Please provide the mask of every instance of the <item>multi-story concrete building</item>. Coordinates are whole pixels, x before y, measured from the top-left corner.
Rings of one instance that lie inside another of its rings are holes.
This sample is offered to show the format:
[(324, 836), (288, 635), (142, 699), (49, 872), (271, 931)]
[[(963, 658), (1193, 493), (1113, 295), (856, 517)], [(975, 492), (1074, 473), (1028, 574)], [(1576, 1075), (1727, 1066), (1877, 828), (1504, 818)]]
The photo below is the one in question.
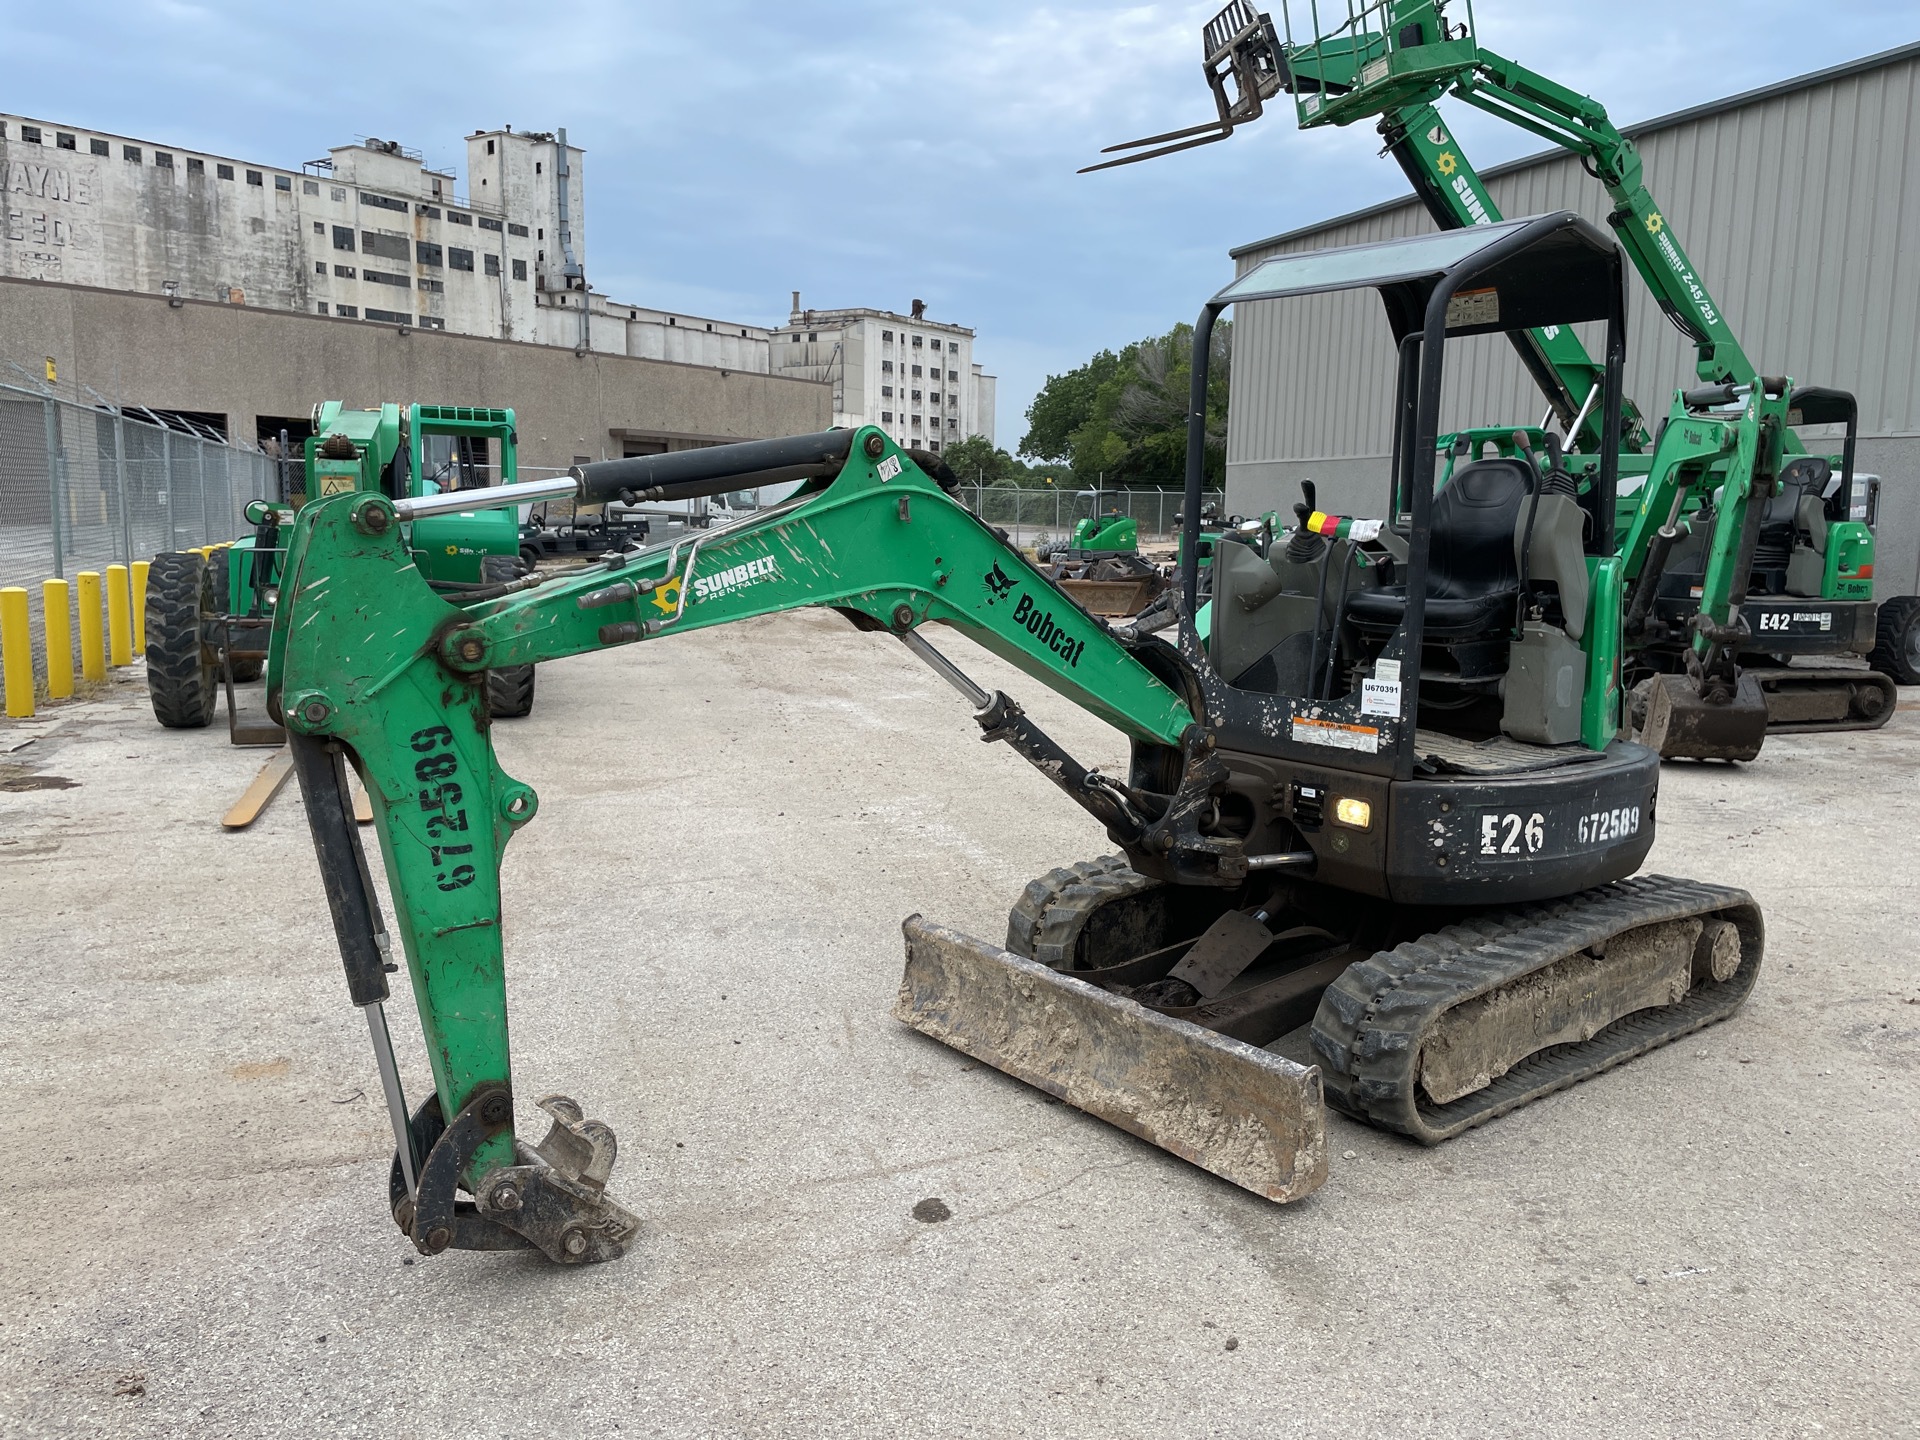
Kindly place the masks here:
[(911, 315), (863, 308), (814, 311), (803, 308), (795, 290), (788, 324), (772, 331), (771, 358), (773, 373), (826, 381), (832, 386), (835, 425), (875, 424), (886, 428), (900, 442), (937, 450), (974, 434), (993, 441), (996, 379), (973, 360), (974, 331), (966, 327), (926, 319), (922, 302), (914, 300)]
[(430, 167), (417, 151), (379, 138), (332, 148), (325, 159), (281, 168), (7, 113), (0, 114), (1, 278), (38, 280), (105, 290), (285, 311), (508, 341), (832, 384), (835, 424), (881, 423), (904, 442), (940, 447), (971, 434), (993, 435), (994, 382), (973, 359), (974, 331), (955, 325), (880, 310), (802, 311), (796, 291), (789, 323), (777, 329), (623, 303), (592, 289), (588, 278), (583, 153), (561, 132), (481, 130), (466, 137), (466, 193), (452, 170)]

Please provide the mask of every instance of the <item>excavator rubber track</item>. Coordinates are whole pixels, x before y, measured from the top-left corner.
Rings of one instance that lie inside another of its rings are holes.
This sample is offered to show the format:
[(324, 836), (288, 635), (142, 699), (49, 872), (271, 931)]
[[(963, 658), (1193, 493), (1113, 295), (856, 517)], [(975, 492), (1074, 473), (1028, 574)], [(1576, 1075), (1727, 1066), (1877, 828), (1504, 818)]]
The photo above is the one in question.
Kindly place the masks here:
[[(1350, 967), (1326, 992), (1312, 1028), (1312, 1043), (1330, 1105), (1372, 1124), (1434, 1144), (1724, 1018), (1739, 1007), (1756, 983), (1765, 937), (1759, 908), (1743, 890), (1657, 876), (1626, 879), (1561, 901), (1481, 915), (1396, 946)], [(1444, 1027), (1471, 1005), (1499, 1031), (1503, 1005), (1513, 1028), (1533, 1027), (1535, 1037), (1579, 1027), (1579, 1005), (1622, 977), (1607, 970), (1606, 955), (1636, 937), (1687, 944), (1690, 973), (1682, 995), (1671, 1003), (1634, 1009), (1586, 1036), (1525, 1053), (1500, 1072), (1473, 1076), (1479, 1087), (1441, 1103), (1425, 1092), (1433, 1046), (1445, 1040)], [(1698, 923), (1693, 940), (1685, 940), (1686, 928)]]
[(1749, 669), (1760, 687), (1768, 709), (1767, 734), (1824, 733), (1875, 730), (1887, 724), (1898, 707), (1898, 691), (1890, 677), (1869, 669), (1792, 667)]

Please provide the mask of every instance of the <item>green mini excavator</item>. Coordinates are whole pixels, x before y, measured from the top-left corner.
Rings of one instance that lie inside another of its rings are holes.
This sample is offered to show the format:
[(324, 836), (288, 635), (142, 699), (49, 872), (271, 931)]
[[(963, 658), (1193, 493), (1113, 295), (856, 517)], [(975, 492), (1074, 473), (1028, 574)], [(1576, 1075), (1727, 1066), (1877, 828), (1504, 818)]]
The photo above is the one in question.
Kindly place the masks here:
[[(833, 608), (859, 630), (893, 636), (962, 695), (985, 741), (1003, 743), (1102, 824), (1118, 852), (1042, 874), (1013, 903), (1004, 945), (910, 917), (896, 1016), (908, 1025), (1275, 1202), (1309, 1194), (1328, 1172), (1325, 1107), (1432, 1144), (1731, 1014), (1755, 984), (1765, 939), (1758, 907), (1738, 888), (1635, 874), (1653, 844), (1659, 757), (1620, 735), (1620, 626), (1627, 578), (1614, 537), (1618, 452), (1605, 448), (1585, 489), (1544, 449), (1464, 461), (1438, 486), (1440, 385), (1455, 340), (1591, 321), (1606, 329), (1598, 412), (1618, 434), (1626, 321), (1622, 258), (1608, 235), (1562, 213), (1386, 244), (1273, 258), (1208, 300), (1196, 324), (1182, 560), (1167, 634), (1102, 623), (956, 500), (944, 463), (871, 427), (584, 465), (564, 478), (412, 500), (369, 490), (316, 501), (295, 517), (269, 654), (269, 696), (288, 729), (352, 1001), (364, 1010), (396, 1137), (386, 1199), (394, 1221), (419, 1251), (534, 1249), (563, 1264), (617, 1258), (641, 1222), (609, 1192), (615, 1131), (566, 1095), (540, 1098), (550, 1131), (533, 1145), (516, 1135), (519, 1095), (508, 1051), (501, 850), (540, 807), (494, 755), (482, 678), (487, 670), (646, 643), (807, 605)], [(1340, 290), (1374, 292), (1395, 344), (1399, 443), (1373, 517), (1321, 517), (1283, 544), (1219, 546), (1209, 628), (1196, 627), (1209, 333), (1229, 307)], [(737, 524), (486, 595), (437, 594), (420, 576), (403, 533), (453, 504), (515, 505), (552, 497), (646, 505), (786, 481), (798, 490)], [(980, 686), (926, 637), (937, 626), (968, 638), (1126, 735), (1132, 751), (1124, 774), (1090, 770), (1049, 737), (1011, 696)], [(432, 1093), (409, 1106), (387, 1028), (388, 977), (404, 963), (424, 1033)], [(1699, 450), (1771, 437), (1782, 394), (1754, 386), (1739, 421), (1690, 420)], [(348, 807), (347, 768), (364, 781), (393, 898), (394, 947)], [(1304, 1038), (1312, 1064), (1281, 1053)]]
[[(1649, 294), (1696, 349), (1697, 385), (1678, 394), (1655, 439), (1629, 399), (1611, 430), (1596, 403), (1603, 369), (1567, 325), (1511, 333), (1514, 350), (1547, 401), (1546, 420), (1441, 434), (1442, 452), (1467, 457), (1564, 444), (1566, 469), (1583, 490), (1592, 484), (1602, 451), (1617, 451), (1623, 484), (1618, 528), (1627, 589), (1624, 625), (1632, 723), (1662, 755), (1751, 760), (1772, 733), (1877, 728), (1891, 718), (1908, 662), (1877, 632), (1872, 529), (1854, 518), (1856, 405), (1848, 393), (1764, 376), (1748, 356), (1645, 182), (1639, 152), (1598, 103), (1480, 45), (1470, 6), (1439, 0), (1352, 0), (1344, 6), (1283, 6), (1285, 36), (1246, 0), (1233, 0), (1203, 28), (1203, 70), (1217, 107), (1214, 121), (1107, 148), (1119, 157), (1086, 168), (1107, 169), (1223, 140), (1283, 91), (1291, 95), (1301, 129), (1372, 121), (1440, 230), (1499, 224), (1502, 214), (1436, 105), (1448, 96), (1570, 151), (1607, 192), (1610, 224)], [(1832, 455), (1807, 454), (1797, 426), (1843, 431), (1842, 450)], [(1873, 668), (1817, 668), (1783, 661), (1867, 655)], [(1757, 414), (1747, 415), (1751, 395), (1764, 397)]]

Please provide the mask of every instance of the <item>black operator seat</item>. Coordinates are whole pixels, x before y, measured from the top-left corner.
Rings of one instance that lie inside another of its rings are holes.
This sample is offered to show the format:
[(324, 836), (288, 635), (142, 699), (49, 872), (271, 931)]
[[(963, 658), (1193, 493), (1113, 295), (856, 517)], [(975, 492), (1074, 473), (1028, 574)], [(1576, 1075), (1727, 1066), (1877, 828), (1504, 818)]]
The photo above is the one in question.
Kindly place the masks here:
[[(1463, 639), (1512, 629), (1520, 581), (1515, 540), (1535, 480), (1532, 466), (1524, 460), (1504, 457), (1478, 460), (1457, 469), (1435, 498), (1432, 511), (1424, 625), (1427, 637), (1438, 640)], [(1353, 593), (1347, 611), (1355, 622), (1370, 630), (1393, 631), (1403, 622), (1408, 599), (1405, 584)]]

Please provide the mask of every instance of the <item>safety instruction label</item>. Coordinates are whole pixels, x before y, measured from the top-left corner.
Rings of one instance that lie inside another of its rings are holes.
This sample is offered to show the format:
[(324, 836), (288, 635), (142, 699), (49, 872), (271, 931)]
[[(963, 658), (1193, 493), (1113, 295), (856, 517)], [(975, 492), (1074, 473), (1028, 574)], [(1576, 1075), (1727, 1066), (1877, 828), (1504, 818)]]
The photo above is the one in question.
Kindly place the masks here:
[(1497, 289), (1492, 287), (1456, 293), (1449, 301), (1445, 323), (1449, 329), (1465, 328), (1498, 323), (1500, 318), (1500, 303)]
[(1372, 754), (1378, 752), (1379, 732), (1378, 728), (1307, 718), (1295, 718), (1292, 722), (1292, 739), (1297, 742), (1351, 750)]
[(1402, 687), (1399, 680), (1375, 680), (1362, 681), (1361, 714), (1399, 717), (1402, 712)]

